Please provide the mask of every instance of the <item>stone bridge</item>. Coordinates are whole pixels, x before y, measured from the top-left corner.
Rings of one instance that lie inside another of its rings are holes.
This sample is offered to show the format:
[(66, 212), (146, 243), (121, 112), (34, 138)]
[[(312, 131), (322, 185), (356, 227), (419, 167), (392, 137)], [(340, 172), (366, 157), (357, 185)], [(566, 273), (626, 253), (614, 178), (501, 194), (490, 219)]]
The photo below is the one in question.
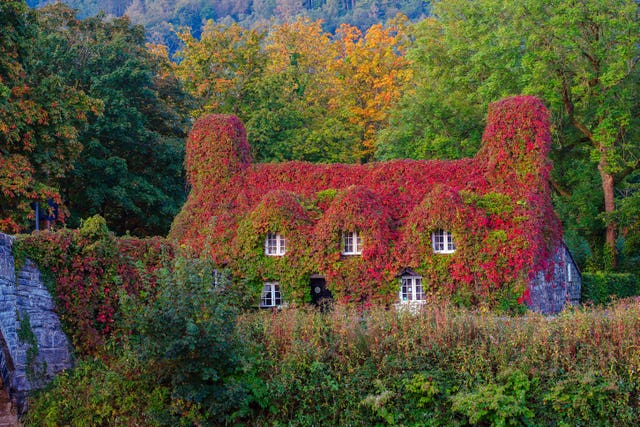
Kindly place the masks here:
[(29, 391), (42, 387), (58, 373), (72, 366), (73, 360), (70, 342), (62, 330), (59, 320), (54, 311), (53, 299), (47, 290), (36, 266), (29, 260), (16, 272), (12, 251), (13, 237), (0, 233), (0, 366), (2, 382), (11, 400), (17, 407), (19, 413), (26, 412), (26, 397)]

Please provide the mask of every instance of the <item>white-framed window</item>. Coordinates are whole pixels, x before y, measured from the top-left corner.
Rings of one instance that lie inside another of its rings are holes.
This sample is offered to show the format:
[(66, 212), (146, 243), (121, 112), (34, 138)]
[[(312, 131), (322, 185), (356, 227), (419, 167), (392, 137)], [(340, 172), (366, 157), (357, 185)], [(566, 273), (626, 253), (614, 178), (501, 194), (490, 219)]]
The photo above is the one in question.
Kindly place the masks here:
[(431, 234), (432, 242), (432, 248), (435, 253), (451, 253), (455, 252), (456, 248), (452, 235), (450, 232), (443, 230), (436, 230)]
[(278, 282), (265, 282), (263, 288), (262, 294), (261, 296), (260, 307), (276, 307), (282, 305), (282, 299), (280, 291)]
[(362, 242), (361, 238), (357, 232), (353, 231), (349, 232), (342, 232), (342, 255), (360, 255), (362, 252)]
[(572, 276), (572, 269), (571, 262), (567, 262), (567, 282), (572, 282), (573, 277)]
[(422, 276), (402, 276), (400, 279), (400, 290), (399, 295), (400, 301), (401, 303), (424, 302), (425, 297), (422, 285)]
[(286, 251), (286, 240), (284, 236), (280, 234), (276, 233), (268, 233), (265, 242), (265, 254), (271, 256), (281, 256), (285, 255)]

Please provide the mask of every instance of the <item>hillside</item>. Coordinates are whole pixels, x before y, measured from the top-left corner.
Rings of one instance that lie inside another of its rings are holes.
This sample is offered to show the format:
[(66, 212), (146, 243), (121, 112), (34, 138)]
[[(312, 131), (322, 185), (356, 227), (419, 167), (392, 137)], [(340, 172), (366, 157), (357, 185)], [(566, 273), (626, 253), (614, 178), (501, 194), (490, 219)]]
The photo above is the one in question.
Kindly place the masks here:
[[(422, 18), (428, 14), (427, 2), (420, 0), (307, 0), (303, 1), (283, 0), (110, 0), (103, 1), (93, 0), (62, 0), (68, 5), (78, 10), (81, 18), (93, 16), (103, 11), (108, 15), (121, 16), (126, 15), (130, 17), (133, 23), (144, 25), (152, 42), (166, 44), (173, 53), (179, 46), (173, 29), (185, 26), (190, 28), (194, 36), (199, 37), (203, 24), (208, 20), (227, 23), (236, 22), (246, 27), (252, 27), (270, 22), (281, 23), (297, 17), (306, 16), (314, 20), (324, 20), (324, 30), (333, 32), (341, 23), (347, 23), (364, 30), (374, 24), (386, 21), (401, 13), (413, 21)], [(58, 1), (56, 0), (28, 0), (27, 5), (36, 8)]]

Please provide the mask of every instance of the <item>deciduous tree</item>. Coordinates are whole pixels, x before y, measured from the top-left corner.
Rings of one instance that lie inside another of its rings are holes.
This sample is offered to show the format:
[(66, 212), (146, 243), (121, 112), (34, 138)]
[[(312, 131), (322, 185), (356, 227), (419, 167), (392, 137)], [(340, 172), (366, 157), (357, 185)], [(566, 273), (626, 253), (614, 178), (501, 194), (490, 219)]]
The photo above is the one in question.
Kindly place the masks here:
[[(83, 129), (89, 112), (98, 112), (99, 103), (87, 96), (82, 89), (67, 83), (55, 67), (50, 67), (43, 55), (43, 46), (47, 44), (47, 35), (40, 32), (34, 16), (23, 1), (2, 1), (0, 5), (0, 166), (0, 231), (19, 232), (29, 228), (29, 220), (34, 218), (31, 202), (45, 202), (50, 199), (60, 204), (60, 180), (68, 174), (80, 152), (79, 132)], [(66, 212), (61, 208), (61, 220)]]
[(137, 235), (164, 234), (184, 198), (184, 187), (182, 175), (183, 146), (180, 138), (184, 135), (188, 99), (181, 90), (178, 81), (167, 72), (167, 56), (153, 54), (145, 44), (144, 28), (132, 25), (127, 18), (107, 20), (100, 16), (77, 21), (74, 11), (62, 5), (56, 5), (38, 10), (41, 31), (47, 42), (41, 47), (44, 62), (57, 71), (68, 85), (81, 89), (103, 104), (103, 113), (90, 116), (89, 127), (79, 136), (84, 148), (83, 155), (75, 162), (73, 173), (64, 181), (65, 193), (74, 220), (98, 213), (105, 217), (111, 228), (118, 233), (129, 231)]
[[(528, 93), (542, 96), (550, 105), (555, 123), (556, 152), (580, 159), (599, 173), (600, 189), (591, 189), (601, 194), (607, 253), (615, 264), (617, 226), (614, 221), (616, 183), (638, 168), (640, 117), (637, 113), (640, 103), (638, 96), (640, 47), (640, 16), (637, 2), (630, 0), (551, 1), (533, 0), (517, 3), (501, 0), (486, 0), (475, 2), (448, 0), (432, 2), (434, 17), (417, 24), (416, 41), (408, 55), (415, 61), (416, 85), (408, 86), (402, 106), (391, 120), (391, 126), (381, 134), (379, 155), (383, 158), (407, 153), (414, 157), (451, 155), (458, 156), (466, 155), (474, 148), (467, 141), (478, 140), (483, 107), (497, 98), (514, 93)], [(564, 177), (555, 174), (555, 188), (562, 190)], [(572, 188), (566, 188), (558, 194), (570, 195)], [(600, 206), (590, 205), (591, 212), (598, 212)], [(454, 140), (464, 141), (459, 145), (451, 145)], [(556, 156), (556, 161), (562, 162), (567, 158)]]

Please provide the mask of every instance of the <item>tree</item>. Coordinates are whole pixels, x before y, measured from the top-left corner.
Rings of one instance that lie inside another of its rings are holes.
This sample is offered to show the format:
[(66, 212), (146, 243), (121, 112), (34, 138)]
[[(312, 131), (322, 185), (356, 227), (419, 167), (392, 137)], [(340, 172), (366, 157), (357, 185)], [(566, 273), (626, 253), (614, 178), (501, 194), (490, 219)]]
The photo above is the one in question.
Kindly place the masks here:
[(271, 27), (268, 32), (246, 30), (235, 24), (230, 26), (208, 23), (199, 41), (188, 33), (180, 34), (186, 45), (179, 53), (183, 60), (179, 66), (179, 74), (189, 91), (201, 100), (201, 107), (193, 113), (199, 115), (206, 112), (231, 113), (240, 117), (246, 124), (248, 137), (255, 151), (254, 156), (258, 161), (305, 160), (316, 162), (363, 162), (371, 159), (377, 130), (386, 125), (389, 111), (399, 99), (401, 86), (411, 75), (404, 58), (406, 19), (398, 18), (386, 26), (379, 25), (371, 28), (364, 36), (354, 27), (344, 25), (337, 36), (323, 31), (321, 22), (302, 18)]
[[(434, 18), (425, 20), (416, 26), (416, 41), (408, 54), (415, 62), (417, 86), (409, 86), (401, 108), (392, 118), (390, 127), (381, 134), (379, 156), (388, 157), (404, 152), (402, 144), (415, 138), (419, 143), (410, 146), (411, 156), (467, 155), (470, 140), (479, 137), (481, 113), (487, 103), (509, 94), (526, 93), (539, 95), (549, 103), (555, 124), (556, 153), (563, 152), (584, 160), (600, 175), (602, 203), (607, 251), (615, 264), (617, 226), (612, 219), (615, 212), (615, 184), (637, 168), (640, 149), (637, 138), (640, 125), (638, 90), (638, 66), (640, 39), (640, 21), (637, 2), (629, 0), (604, 1), (594, 0), (564, 2), (535, 0), (515, 3), (502, 0), (486, 0), (475, 2), (450, 0), (432, 2)], [(572, 189), (562, 189), (562, 177), (555, 174), (555, 188), (567, 196)], [(458, 138), (464, 142), (456, 147), (449, 144)], [(590, 206), (596, 213), (599, 206)], [(560, 163), (566, 159), (555, 157)]]
[(286, 160), (297, 159), (318, 162), (353, 162), (356, 158), (353, 147), (358, 137), (358, 129), (349, 121), (348, 111), (339, 101), (342, 82), (334, 64), (339, 54), (329, 33), (324, 32), (320, 22), (307, 19), (299, 19), (294, 21), (271, 27), (264, 46), (267, 60), (263, 76), (254, 87), (253, 93), (256, 107), (247, 112), (247, 126), (252, 145), (257, 149), (256, 157), (260, 160)]
[(615, 184), (638, 166), (640, 119), (637, 114), (640, 106), (638, 62), (640, 58), (640, 7), (636, 1), (626, 0), (607, 1), (593, 0), (580, 2), (539, 2), (523, 3), (523, 15), (531, 17), (530, 48), (523, 58), (524, 69), (531, 75), (525, 90), (539, 93), (560, 111), (581, 135), (583, 143), (589, 144), (592, 161), (596, 161), (601, 180), (606, 226), (606, 245), (615, 267), (617, 226), (611, 217), (615, 211)]
[[(48, 199), (61, 205), (60, 190), (60, 181), (69, 173), (82, 148), (78, 133), (83, 129), (89, 112), (98, 112), (100, 104), (86, 95), (83, 90), (66, 82), (57, 70), (48, 66), (41, 49), (47, 37), (39, 31), (36, 20), (23, 1), (2, 1), (0, 7), (0, 230), (7, 232), (18, 232), (29, 228), (29, 221), (35, 217), (30, 203), (39, 202), (46, 207)], [(65, 211), (61, 208), (59, 220), (63, 220)]]
[(200, 101), (200, 105), (193, 114), (197, 116), (210, 112), (239, 114), (248, 102), (247, 97), (248, 87), (257, 79), (261, 77), (266, 60), (261, 44), (265, 36), (265, 31), (245, 29), (236, 24), (229, 25), (217, 24), (210, 20), (204, 28), (199, 41), (188, 30), (178, 33), (185, 46), (178, 54), (181, 60), (177, 70), (178, 75), (184, 83), (186, 89)]
[(273, 161), (299, 159), (314, 161), (352, 161), (354, 157), (352, 147), (358, 136), (348, 119), (348, 111), (335, 102), (339, 97), (337, 85), (341, 84), (332, 64), (337, 56), (329, 34), (323, 32), (320, 23), (303, 18), (290, 23), (272, 26), (269, 31), (246, 30), (235, 24), (229, 26), (209, 22), (199, 41), (187, 33), (181, 34), (186, 46), (179, 54), (183, 59), (178, 68), (178, 73), (188, 90), (200, 100), (200, 107), (194, 111), (194, 115), (210, 112), (236, 114), (246, 123), (248, 137), (254, 149), (254, 157), (260, 161)]
[(62, 75), (67, 84), (80, 88), (102, 103), (104, 112), (90, 116), (89, 126), (80, 136), (84, 149), (82, 157), (75, 162), (73, 171), (64, 181), (65, 190), (64, 195), (72, 214), (72, 225), (77, 223), (80, 218), (98, 214), (106, 218), (110, 227), (119, 234), (129, 231), (136, 235), (164, 234), (185, 197), (182, 173), (183, 144), (189, 100), (169, 71), (168, 57), (153, 53), (146, 47), (143, 27), (132, 25), (126, 17), (106, 20), (101, 16), (80, 20), (75, 19), (75, 11), (59, 4), (38, 10), (38, 15), (43, 39), (47, 41), (41, 45), (42, 61)]
[(124, 319), (131, 333), (129, 339), (133, 353), (146, 367), (145, 374), (153, 376), (155, 383), (167, 387), (170, 391), (170, 401), (159, 414), (166, 418), (160, 422), (165, 425), (189, 424), (202, 425), (218, 424), (231, 421), (239, 415), (239, 410), (249, 402), (248, 389), (242, 381), (241, 364), (250, 356), (235, 332), (237, 310), (232, 306), (235, 296), (226, 279), (220, 279), (216, 287), (213, 282), (214, 272), (210, 263), (204, 260), (177, 258), (171, 271), (160, 270), (156, 294), (144, 298), (132, 297), (124, 300)]
[(409, 68), (409, 63), (404, 53), (408, 42), (406, 17), (398, 16), (386, 25), (378, 24), (371, 26), (364, 35), (355, 27), (344, 24), (338, 29), (336, 43), (340, 58), (334, 65), (341, 79), (339, 91), (339, 102), (345, 103), (350, 115), (349, 120), (361, 129), (357, 157), (362, 163), (371, 160), (375, 151), (376, 132), (387, 125), (389, 112), (399, 100), (402, 88), (411, 80), (412, 72)]

